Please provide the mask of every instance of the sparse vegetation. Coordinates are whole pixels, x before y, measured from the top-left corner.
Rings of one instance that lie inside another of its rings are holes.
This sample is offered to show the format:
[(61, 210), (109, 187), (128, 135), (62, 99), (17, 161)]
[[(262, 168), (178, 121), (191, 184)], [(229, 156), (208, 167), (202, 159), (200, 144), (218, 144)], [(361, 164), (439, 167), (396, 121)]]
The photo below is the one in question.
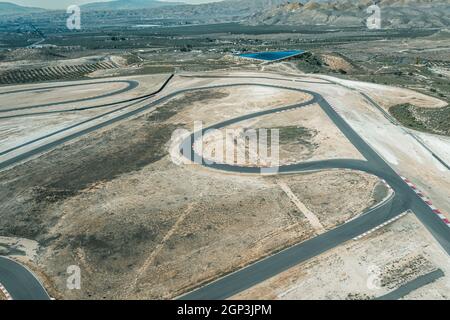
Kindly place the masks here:
[[(143, 167), (159, 160), (165, 155), (165, 145), (169, 139), (175, 127), (170, 125), (158, 124), (136, 120), (139, 126), (130, 125), (126, 126), (122, 125), (109, 130), (109, 134), (103, 135), (95, 135), (84, 138), (73, 145), (66, 145), (43, 156), (36, 161), (51, 164), (52, 170), (52, 176), (48, 175), (46, 169), (34, 171), (32, 180), (26, 174), (16, 179), (10, 184), (6, 184), (1, 187), (2, 200), (0, 207), (0, 211), (9, 210), (16, 213), (13, 220), (9, 220), (7, 216), (3, 216), (3, 223), (0, 229), (2, 235), (14, 235), (27, 238), (45, 237), (48, 225), (45, 216), (49, 207), (59, 202), (75, 195), (80, 191), (99, 183), (112, 180), (123, 174), (139, 170)], [(27, 195), (22, 202), (10, 195), (20, 188), (27, 191)], [(74, 151), (75, 149), (77, 153), (76, 157), (59, 157), (54, 155)], [(9, 181), (8, 175), (15, 172), (8, 171), (1, 174), (1, 181)], [(22, 169), (16, 168), (16, 170), (25, 170), (30, 166), (34, 166), (36, 162), (32, 161), (23, 165)], [(29, 221), (33, 227), (27, 226)], [(20, 207), (26, 209), (21, 211)]]
[(98, 62), (98, 63), (75, 65), (65, 65), (32, 69), (20, 69), (8, 71), (0, 74), (0, 84), (14, 84), (29, 83), (58, 80), (73, 80), (82, 79), (86, 75), (97, 70), (103, 70), (112, 69), (117, 67), (108, 62)]
[(318, 133), (315, 131), (304, 127), (292, 126), (288, 126), (279, 128), (280, 132), (280, 143), (282, 144), (297, 143), (309, 147), (314, 147), (314, 144), (311, 142), (312, 138)]
[(192, 104), (197, 102), (208, 101), (212, 101), (224, 98), (228, 96), (229, 94), (219, 90), (199, 90), (201, 91), (192, 92), (184, 94), (182, 97), (175, 98), (166, 103), (146, 118), (148, 121), (155, 122), (161, 122), (167, 120), (171, 117), (178, 113), (183, 108), (187, 105)]
[(450, 106), (442, 108), (419, 108), (409, 104), (402, 104), (390, 108), (390, 113), (402, 124), (409, 128), (421, 131), (445, 135), (450, 135)]
[(436, 266), (423, 255), (416, 255), (418, 256), (409, 257), (409, 259), (403, 259), (392, 262), (384, 267), (382, 274), (381, 282), (381, 286), (391, 289), (397, 288), (402, 285), (414, 279), (419, 275), (422, 275), (436, 270)]
[(296, 64), (298, 68), (304, 72), (309, 73), (318, 73), (324, 70), (326, 68), (325, 67), (321, 59), (315, 55), (311, 53), (305, 53), (299, 60)]

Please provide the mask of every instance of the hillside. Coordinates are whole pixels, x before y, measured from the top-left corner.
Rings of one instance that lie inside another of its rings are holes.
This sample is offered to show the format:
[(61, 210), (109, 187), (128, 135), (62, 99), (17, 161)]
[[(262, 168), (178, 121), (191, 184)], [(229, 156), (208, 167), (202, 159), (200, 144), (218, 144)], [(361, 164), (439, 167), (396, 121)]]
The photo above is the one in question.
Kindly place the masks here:
[[(267, 9), (261, 12), (256, 12), (247, 19), (246, 23), (253, 25), (265, 24), (270, 25), (326, 25), (343, 27), (344, 26), (364, 26), (369, 15), (365, 10), (372, 4), (372, 0), (336, 0), (331, 2), (322, 3), (311, 1), (305, 4), (298, 2), (288, 3)], [(381, 0), (379, 4), (382, 10), (381, 15), (383, 27), (390, 28), (413, 28), (436, 27), (444, 27), (450, 25), (450, 0)]]
[(154, 18), (185, 19), (197, 19), (201, 21), (217, 22), (228, 21), (238, 21), (246, 18), (257, 12), (260, 12), (287, 3), (289, 0), (223, 0), (225, 1), (207, 3), (196, 5), (181, 5), (174, 7), (162, 7), (148, 12), (149, 16)]
[(216, 23), (234, 21), (240, 21), (250, 16), (255, 13), (283, 4), (287, 3), (288, 0), (227, 0), (216, 2), (193, 5), (180, 2), (166, 2), (151, 0), (116, 0), (116, 1), (105, 3), (94, 3), (83, 5), (81, 9), (89, 12), (89, 13), (97, 11), (110, 11), (109, 16), (120, 16), (127, 17), (131, 14), (135, 16), (145, 17), (145, 19), (171, 19), (184, 21), (189, 20), (199, 23)]
[(116, 0), (108, 2), (95, 2), (83, 5), (80, 7), (84, 10), (98, 11), (121, 10), (126, 10), (149, 9), (157, 8), (161, 7), (183, 4), (182, 2), (175, 2), (151, 0)]
[(38, 8), (34, 7), (26, 7), (7, 2), (0, 2), (0, 15), (24, 14), (29, 13), (36, 13), (45, 11), (45, 9)]

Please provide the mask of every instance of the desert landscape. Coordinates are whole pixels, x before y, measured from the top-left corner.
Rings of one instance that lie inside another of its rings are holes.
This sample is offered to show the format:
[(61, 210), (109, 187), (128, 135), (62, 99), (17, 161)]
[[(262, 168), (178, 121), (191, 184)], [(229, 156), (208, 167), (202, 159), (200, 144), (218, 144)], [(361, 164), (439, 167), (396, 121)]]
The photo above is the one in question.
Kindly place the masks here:
[[(384, 25), (379, 29), (369, 29), (365, 22), (371, 1), (301, 1), (297, 3), (229, 0), (198, 5), (150, 1), (142, 8), (132, 1), (115, 0), (107, 5), (98, 2), (81, 5), (83, 27), (75, 32), (64, 27), (66, 13), (60, 10), (0, 4), (8, 14), (0, 14), (0, 241), (0, 300), (268, 300), (448, 300), (450, 295), (448, 255), (450, 251), (450, 33), (448, 27), (449, 1), (380, 1)], [(79, 270), (79, 287), (69, 286), (70, 270)]]

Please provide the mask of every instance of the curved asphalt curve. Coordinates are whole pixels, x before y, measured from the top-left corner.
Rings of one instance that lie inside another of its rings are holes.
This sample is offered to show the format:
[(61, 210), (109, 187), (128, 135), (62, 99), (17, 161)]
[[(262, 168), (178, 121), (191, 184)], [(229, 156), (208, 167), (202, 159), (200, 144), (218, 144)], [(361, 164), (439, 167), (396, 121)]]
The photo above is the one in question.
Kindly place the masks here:
[[(373, 228), (407, 210), (411, 209), (434, 236), (444, 249), (450, 254), (450, 230), (394, 171), (333, 109), (323, 97), (317, 93), (290, 87), (263, 84), (247, 83), (237, 83), (233, 84), (209, 86), (179, 90), (162, 97), (144, 106), (60, 139), (38, 147), (4, 162), (0, 163), (0, 170), (60, 145), (71, 140), (148, 110), (180, 94), (200, 90), (240, 86), (262, 86), (308, 93), (313, 97), (307, 104), (317, 103), (367, 160), (339, 159), (301, 163), (276, 168), (280, 174), (293, 174), (306, 171), (342, 168), (364, 171), (375, 175), (385, 180), (395, 190), (395, 196), (386, 202), (351, 221), (328, 232), (284, 250), (215, 281), (185, 295), (180, 299), (225, 299), (317, 255), (335, 247)], [(243, 116), (216, 124), (203, 130), (222, 128), (231, 124), (278, 111), (293, 109), (306, 105), (306, 103), (264, 111)], [(222, 164), (203, 164), (212, 169), (243, 173), (260, 173), (260, 168), (241, 167)], [(16, 288), (3, 279), (4, 275), (0, 271), (0, 280), (8, 290)], [(14, 281), (27, 287), (27, 280), (19, 275)], [(161, 92), (173, 76), (156, 92)], [(192, 146), (194, 133), (189, 138)]]
[[(121, 107), (111, 111), (98, 115), (94, 117), (81, 122), (56, 131), (32, 140), (26, 142), (9, 149), (0, 152), (0, 156), (1, 156), (31, 144), (37, 142), (55, 135), (101, 118), (103, 117), (125, 109), (129, 107), (137, 104), (159, 93), (164, 89), (174, 76), (173, 73), (162, 85), (158, 90), (152, 93), (145, 95), (120, 101), (113, 103), (102, 105), (100, 106), (111, 106), (131, 102), (133, 103)], [(56, 144), (52, 146), (43, 146), (40, 152), (45, 151), (55, 146), (80, 136), (82, 135), (74, 135), (71, 139), (63, 141), (61, 139), (60, 143)], [(12, 162), (10, 161), (9, 163), (5, 162), (0, 163), (0, 170), (19, 161), (19, 158), (14, 158)], [(76, 111), (80, 111), (93, 108), (95, 107), (88, 107), (86, 108), (82, 108), (67, 110), (67, 112)], [(63, 111), (51, 111), (50, 113), (60, 113)], [(24, 158), (24, 159), (34, 154), (30, 154)], [(101, 127), (95, 127), (94, 131), (95, 130)], [(85, 134), (89, 132), (84, 132)]]
[(0, 270), (1, 282), (10, 294), (13, 300), (50, 300), (50, 297), (38, 279), (33, 274), (30, 270), (18, 263), (10, 259), (0, 256)]
[(0, 95), (6, 94), (26, 92), (44, 90), (65, 88), (68, 87), (72, 87), (103, 84), (120, 83), (125, 83), (129, 85), (124, 88), (118, 90), (97, 96), (84, 98), (44, 104), (5, 109), (0, 109), (0, 113), (19, 111), (52, 106), (59, 105), (96, 100), (116, 95), (121, 94), (134, 89), (139, 86), (139, 82), (132, 80), (116, 80), (114, 81), (105, 81), (86, 83), (81, 83), (64, 85), (51, 87), (23, 89), (19, 90), (5, 92), (1, 92)]
[[(377, 176), (387, 182), (395, 192), (395, 196), (382, 205), (370, 210), (359, 217), (330, 231), (277, 253), (210, 283), (181, 297), (182, 300), (221, 299), (226, 299), (282, 272), (358, 236), (387, 221), (405, 211), (411, 209), (434, 236), (449, 255), (450, 253), (450, 230), (432, 211), (423, 201), (379, 155), (343, 120), (321, 95), (314, 92), (297, 89), (291, 89), (312, 95), (313, 99), (306, 104), (318, 103), (323, 110), (334, 123), (367, 160), (338, 159), (300, 163), (276, 168), (279, 174), (291, 174), (309, 171), (339, 168), (363, 171)], [(202, 130), (202, 134), (211, 129), (219, 129), (235, 123), (282, 110), (294, 109), (305, 104), (254, 113), (225, 121)], [(261, 172), (261, 168), (255, 167), (245, 167), (222, 164), (207, 163), (202, 160), (204, 166), (214, 169), (230, 172), (256, 174)], [(181, 145), (191, 147), (191, 161), (203, 158), (193, 150), (194, 138), (198, 132), (188, 137)]]

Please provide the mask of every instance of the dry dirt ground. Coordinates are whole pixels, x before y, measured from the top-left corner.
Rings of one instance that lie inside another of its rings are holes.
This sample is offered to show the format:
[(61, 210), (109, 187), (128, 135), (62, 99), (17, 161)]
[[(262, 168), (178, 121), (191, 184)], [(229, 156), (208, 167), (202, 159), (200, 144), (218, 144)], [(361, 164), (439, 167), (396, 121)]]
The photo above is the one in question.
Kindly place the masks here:
[[(247, 85), (227, 88), (211, 89), (207, 92), (216, 92), (221, 96), (210, 104), (208, 101), (201, 101), (197, 102), (190, 108), (186, 108), (172, 118), (172, 122), (186, 123), (189, 129), (192, 129), (194, 121), (201, 121), (205, 127), (212, 124), (228, 119), (234, 118), (241, 115), (248, 114), (264, 110), (273, 109), (279, 107), (301, 103), (311, 99), (309, 95), (298, 92), (268, 87)], [(189, 96), (197, 95), (199, 91), (187, 94)], [(183, 98), (178, 100), (183, 102)]]
[(9, 55), (8, 61), (2, 61), (0, 64), (0, 71), (3, 71), (15, 69), (20, 69), (26, 66), (30, 68), (49, 67), (66, 65), (68, 66), (92, 63), (96, 61), (110, 61), (115, 63), (120, 66), (127, 64), (121, 56), (111, 55), (106, 58), (105, 56), (97, 55), (87, 56), (78, 58), (54, 60), (49, 58), (49, 56), (39, 50), (26, 48), (23, 48), (12, 51)]
[(411, 213), (361, 240), (348, 242), (343, 245), (300, 265), (292, 268), (232, 298), (235, 299), (299, 299), (303, 300), (314, 299), (372, 299), (382, 296), (415, 279), (420, 276), (439, 269), (443, 271), (445, 276), (403, 297), (405, 299), (448, 299), (450, 286), (448, 257), (430, 234)]
[(325, 54), (321, 55), (322, 60), (331, 70), (338, 71), (343, 71), (347, 73), (351, 73), (354, 69), (354, 67), (347, 60), (342, 57), (336, 55), (328, 54)]
[[(336, 226), (344, 223), (384, 200), (392, 193), (377, 177), (362, 173), (347, 170), (333, 170), (310, 174), (283, 175), (274, 179), (278, 182), (280, 181), (288, 185), (292, 191), (307, 208), (315, 214), (326, 230), (331, 230)], [(316, 189), (323, 190), (339, 190), (339, 192), (333, 193), (324, 193), (320, 195), (316, 194)], [(359, 190), (358, 197), (353, 197), (351, 194), (355, 190)]]
[(429, 133), (415, 132), (416, 136), (417, 136), (423, 140), (428, 146), (432, 147), (432, 150), (442, 159), (447, 163), (450, 163), (450, 137), (432, 134)]
[[(39, 261), (49, 269), (60, 270), (69, 263), (80, 265), (83, 271), (84, 286), (82, 292), (70, 292), (78, 297), (92, 297), (103, 298), (96, 293), (101, 292), (106, 298), (171, 298), (201, 283), (243, 266), (272, 252), (314, 236), (314, 231), (302, 214), (274, 182), (263, 179), (204, 172), (194, 167), (181, 169), (164, 159), (132, 175), (122, 177), (106, 184), (97, 186), (98, 190), (84, 191), (53, 208), (63, 216), (49, 233), (62, 235), (53, 241), (46, 253)], [(292, 189), (312, 212), (319, 208), (317, 215), (322, 223), (329, 229), (364, 210), (375, 202), (373, 191), (377, 182), (375, 178), (354, 173), (328, 172), (286, 179)], [(359, 201), (354, 202), (339, 193), (355, 196)], [(336, 202), (344, 203), (336, 209)], [(65, 283), (56, 283), (59, 288)]]
[(409, 103), (415, 106), (425, 108), (437, 108), (444, 107), (448, 104), (445, 101), (408, 89), (384, 85), (361, 82), (349, 80), (344, 80), (336, 78), (324, 76), (323, 79), (332, 79), (332, 80), (353, 88), (357, 89), (367, 94), (388, 112), (390, 107), (401, 104)]
[[(242, 88), (233, 88), (189, 93), (169, 101), (153, 113), (147, 113), (72, 142), (0, 174), (0, 235), (7, 237), (17, 237), (35, 240), (39, 243), (37, 257), (27, 263), (43, 280), (52, 295), (57, 298), (109, 299), (130, 298), (172, 298), (206, 281), (210, 280), (294, 243), (308, 239), (316, 234), (309, 221), (280, 187), (280, 181), (286, 183), (292, 191), (320, 221), (328, 229), (363, 211), (384, 197), (376, 178), (356, 172), (336, 171), (281, 177), (244, 176), (230, 175), (205, 169), (194, 165), (178, 166), (172, 163), (169, 156), (170, 138), (176, 128), (190, 128), (193, 120), (203, 120), (206, 124), (248, 112), (249, 108), (257, 110), (307, 98), (288, 92), (272, 92), (255, 87), (250, 98), (254, 103), (248, 108), (242, 108)], [(66, 290), (66, 268), (71, 265), (79, 265), (82, 271), (82, 289), (73, 291)], [(341, 203), (336, 211), (336, 202)]]

